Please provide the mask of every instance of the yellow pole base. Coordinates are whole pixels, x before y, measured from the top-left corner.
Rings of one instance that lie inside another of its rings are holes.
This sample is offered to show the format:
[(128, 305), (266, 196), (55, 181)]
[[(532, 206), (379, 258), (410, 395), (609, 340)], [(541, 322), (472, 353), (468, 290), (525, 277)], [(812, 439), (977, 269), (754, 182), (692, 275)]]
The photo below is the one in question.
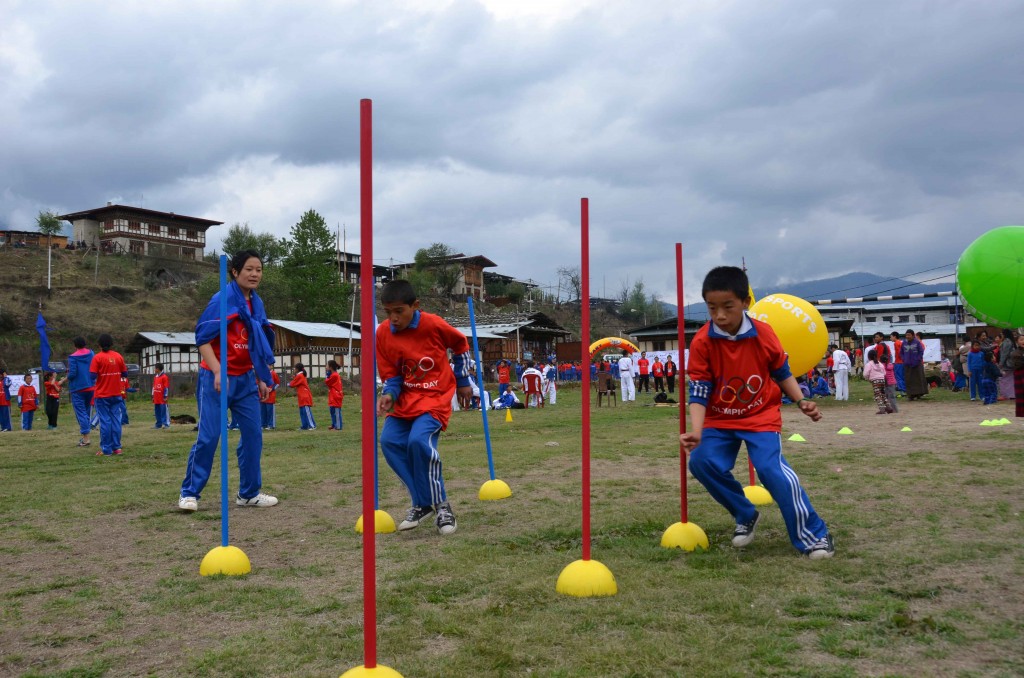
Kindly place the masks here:
[(246, 554), (239, 548), (232, 546), (219, 546), (208, 552), (201, 562), (200, 569), (201, 576), (207, 576), (219, 574), (235, 576), (249, 574), (251, 570), (251, 564)]
[(401, 674), (389, 667), (378, 664), (375, 668), (366, 668), (365, 665), (350, 669), (340, 676), (340, 678), (402, 678)]
[(486, 481), (481, 487), (479, 491), (479, 500), (500, 500), (512, 496), (512, 492), (508, 484), (499, 479)]
[(617, 594), (617, 585), (611, 571), (600, 562), (593, 560), (577, 560), (565, 567), (559, 576), (556, 585), (556, 592), (564, 594), (579, 597), (611, 596)]
[[(396, 531), (396, 525), (393, 519), (387, 512), (377, 509), (374, 514), (375, 526), (375, 533), (378, 534), (392, 533)], [(361, 514), (355, 525), (355, 531), (361, 535), (363, 532), (363, 517)]]
[(763, 506), (771, 505), (773, 502), (773, 498), (767, 489), (761, 486), (752, 485), (744, 487), (744, 493), (747, 499), (754, 505)]
[(694, 523), (686, 522), (676, 522), (668, 527), (662, 536), (660, 545), (665, 548), (680, 548), (687, 551), (694, 551), (698, 546), (706, 552), (709, 548), (709, 541), (703, 529)]

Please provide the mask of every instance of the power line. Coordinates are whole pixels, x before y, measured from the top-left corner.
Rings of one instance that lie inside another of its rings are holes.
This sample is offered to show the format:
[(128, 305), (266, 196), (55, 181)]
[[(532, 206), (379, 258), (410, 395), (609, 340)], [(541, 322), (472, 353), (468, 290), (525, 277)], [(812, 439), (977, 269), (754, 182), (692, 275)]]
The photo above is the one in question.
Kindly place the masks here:
[[(862, 285), (855, 286), (843, 289), (835, 290), (822, 293), (815, 293), (804, 295), (808, 298), (815, 297), (819, 297), (823, 298), (833, 294), (866, 288), (877, 285), (881, 285), (896, 280), (903, 280), (909, 277), (953, 266), (955, 266), (955, 263), (938, 266), (917, 272), (889, 278)], [(890, 290), (884, 290), (877, 292), (872, 292), (872, 294), (879, 294)], [(929, 281), (923, 281), (910, 284), (923, 284)], [(949, 276), (948, 275), (932, 279), (937, 280)]]

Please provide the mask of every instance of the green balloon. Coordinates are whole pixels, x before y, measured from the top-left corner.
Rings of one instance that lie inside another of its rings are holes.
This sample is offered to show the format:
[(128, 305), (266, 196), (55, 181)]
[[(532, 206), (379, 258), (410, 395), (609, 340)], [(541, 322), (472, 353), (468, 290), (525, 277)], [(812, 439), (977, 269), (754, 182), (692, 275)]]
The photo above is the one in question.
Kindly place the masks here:
[(956, 273), (960, 296), (968, 312), (989, 325), (1000, 327), (1024, 327), (1024, 226), (1003, 226), (987, 232), (970, 244), (960, 257)]

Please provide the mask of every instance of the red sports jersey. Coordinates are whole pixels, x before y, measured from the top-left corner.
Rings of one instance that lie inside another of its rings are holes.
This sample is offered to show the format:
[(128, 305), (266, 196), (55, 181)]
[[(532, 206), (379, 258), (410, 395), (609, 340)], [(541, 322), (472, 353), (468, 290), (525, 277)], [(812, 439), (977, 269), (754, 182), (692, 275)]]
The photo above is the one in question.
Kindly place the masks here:
[(94, 354), (89, 371), (95, 375), (95, 398), (102, 398), (118, 396), (122, 396), (122, 375), (128, 371), (122, 356), (117, 351), (109, 350)]
[(664, 367), (663, 363), (659, 362), (654, 362), (651, 367), (652, 375), (659, 378), (664, 376)]
[(328, 389), (328, 407), (342, 407), (343, 399), (343, 387), (341, 378), (338, 372), (331, 372), (324, 381)]
[(59, 383), (58, 383), (48, 381), (44, 383), (47, 396), (51, 398), (59, 399), (61, 390)]
[[(10, 406), (10, 401), (4, 388), (2, 383), (0, 383), (0, 407), (6, 406)], [(1, 381), (4, 377), (0, 377)]]
[(638, 374), (642, 376), (649, 374), (649, 368), (650, 362), (645, 358), (639, 358), (636, 362), (638, 369)]
[(767, 323), (750, 318), (757, 335), (753, 337), (734, 340), (709, 337), (709, 325), (705, 324), (697, 333), (690, 347), (689, 362), (689, 377), (693, 388), (700, 388), (695, 382), (711, 383), (707, 399), (704, 428), (737, 429), (751, 431), (781, 431), (781, 390), (770, 375), (784, 365), (787, 356), (777, 336)]
[(165, 373), (161, 373), (154, 376), (152, 391), (152, 402), (155, 404), (166, 404), (167, 402), (165, 392), (169, 392), (169, 376)]
[(893, 353), (894, 355), (894, 364), (903, 364), (902, 354), (902, 350), (903, 341), (897, 339), (893, 341), (894, 347)]
[(289, 382), (289, 386), (296, 390), (297, 398), (297, 407), (313, 406), (313, 401), (312, 397), (305, 374), (300, 372)]
[(669, 361), (664, 364), (665, 370), (665, 375), (668, 377), (675, 376), (676, 372), (676, 366), (673, 361)]
[(503, 364), (497, 368), (498, 380), (499, 384), (506, 384), (510, 383), (510, 370), (508, 366)]
[[(269, 404), (276, 404), (277, 388), (273, 388), (271, 384), (267, 384), (268, 388), (268, 393), (266, 398), (262, 402)], [(273, 386), (280, 385), (280, 379), (276, 371), (276, 370), (271, 369), (271, 374), (273, 381)]]
[[(228, 318), (228, 335), (227, 339), (228, 351), (227, 371), (229, 376), (238, 376), (246, 373), (253, 369), (252, 361), (248, 346), (248, 336), (245, 324), (235, 315)], [(220, 339), (219, 337), (210, 342), (216, 357), (220, 362)], [(210, 369), (204, 360), (200, 366), (206, 369)], [(248, 300), (249, 310), (252, 311), (252, 301)]]
[(455, 376), (448, 362), (447, 349), (457, 355), (468, 352), (469, 347), (465, 336), (438, 316), (420, 311), (417, 328), (410, 327), (392, 334), (390, 321), (381, 322), (376, 333), (377, 366), (381, 379), (385, 381), (397, 376), (403, 377), (402, 389), (391, 415), (404, 419), (413, 419), (428, 413), (439, 421), (445, 429), (451, 414), (451, 403), (456, 386)]
[(18, 396), (21, 400), (20, 408), (22, 412), (34, 411), (37, 410), (37, 394), (34, 387), (24, 383), (19, 389)]

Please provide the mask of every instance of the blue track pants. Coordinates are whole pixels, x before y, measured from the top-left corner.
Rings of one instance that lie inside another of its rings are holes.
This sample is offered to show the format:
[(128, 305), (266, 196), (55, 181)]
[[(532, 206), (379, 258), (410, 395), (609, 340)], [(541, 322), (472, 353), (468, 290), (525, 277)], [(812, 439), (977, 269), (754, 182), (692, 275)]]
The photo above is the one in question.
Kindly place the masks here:
[(109, 455), (122, 447), (122, 413), (124, 402), (120, 395), (95, 399), (96, 410), (99, 418), (100, 443), (102, 454)]
[(81, 435), (87, 435), (90, 431), (90, 424), (91, 420), (90, 405), (93, 395), (92, 390), (84, 390), (71, 392), (71, 401), (74, 412), (79, 425)]
[[(242, 375), (229, 377), (227, 386), (228, 406), (234, 420), (240, 426), (241, 436), (236, 451), (239, 468), (239, 495), (247, 499), (258, 495), (262, 485), (260, 462), (262, 449), (262, 431), (261, 427), (258, 390), (254, 371)], [(197, 391), (199, 415), (199, 430), (196, 443), (192, 447), (189, 453), (185, 477), (181, 489), (181, 495), (199, 498), (210, 476), (214, 455), (220, 442), (221, 424), (227, 413), (220, 410), (220, 393), (214, 389), (214, 375), (210, 370), (200, 369), (200, 387)]]
[(748, 453), (760, 480), (779, 506), (793, 546), (803, 554), (828, 533), (826, 524), (815, 512), (795, 473), (782, 455), (781, 435), (777, 432), (755, 432), (712, 428), (703, 430), (701, 444), (692, 452), (689, 465), (691, 472), (716, 500), (732, 514), (738, 524), (751, 521), (757, 508), (744, 496), (743, 487), (732, 474), (741, 442), (746, 443)]
[(168, 404), (154, 404), (155, 428), (170, 427), (170, 421), (168, 409)]
[(329, 410), (330, 410), (331, 424), (335, 429), (340, 430), (343, 428), (343, 424), (342, 411), (340, 407), (330, 407)]
[(276, 406), (272, 403), (260, 403), (261, 407), (261, 421), (262, 427), (272, 429), (276, 428)]
[(11, 431), (12, 427), (10, 415), (10, 406), (0, 406), (0, 431)]
[(310, 406), (299, 406), (300, 424), (301, 430), (310, 430), (316, 428), (315, 422), (313, 416), (312, 410)]
[(446, 501), (446, 494), (442, 474), (442, 465), (437, 446), (442, 424), (429, 414), (424, 414), (414, 419), (403, 419), (392, 416), (386, 418), (380, 437), (380, 444), (386, 461), (408, 489), (413, 506), (435, 506)]

